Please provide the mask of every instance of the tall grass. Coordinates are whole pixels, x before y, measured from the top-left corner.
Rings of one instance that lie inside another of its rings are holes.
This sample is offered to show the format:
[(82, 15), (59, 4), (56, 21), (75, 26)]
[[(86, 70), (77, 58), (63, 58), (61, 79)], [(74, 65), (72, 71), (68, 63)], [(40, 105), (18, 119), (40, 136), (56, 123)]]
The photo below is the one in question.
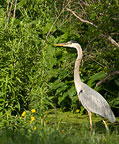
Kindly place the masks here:
[(51, 111), (46, 111), (42, 117), (37, 113), (37, 110), (33, 109), (30, 111), (26, 111), (20, 116), (11, 118), (11, 116), (8, 120), (9, 124), (0, 131), (0, 143), (3, 144), (22, 144), (20, 143), (29, 144), (78, 144), (76, 143), (85, 144), (118, 144), (119, 142), (119, 130), (118, 125), (109, 125), (109, 131), (107, 132), (103, 124), (101, 124), (99, 119), (95, 119), (94, 115), (92, 119), (96, 121), (93, 124), (94, 128), (92, 134), (90, 131), (89, 124), (89, 120), (87, 116), (82, 116), (79, 114), (73, 114), (70, 112), (63, 113), (60, 111), (53, 110)]
[(58, 130), (52, 129), (47, 127), (46, 129), (38, 131), (39, 130), (32, 131), (30, 134), (28, 129), (20, 129), (15, 131), (7, 130), (2, 130), (0, 133), (0, 143), (3, 144), (22, 144), (22, 143), (26, 144), (30, 143), (28, 144), (78, 144), (76, 143), (85, 144), (118, 144), (119, 142), (119, 135), (118, 135), (114, 133), (110, 134), (106, 133), (102, 134), (96, 133), (95, 132), (91, 134), (88, 130), (81, 129), (79, 132), (75, 131), (72, 131), (72, 129), (68, 129), (64, 131), (65, 130)]

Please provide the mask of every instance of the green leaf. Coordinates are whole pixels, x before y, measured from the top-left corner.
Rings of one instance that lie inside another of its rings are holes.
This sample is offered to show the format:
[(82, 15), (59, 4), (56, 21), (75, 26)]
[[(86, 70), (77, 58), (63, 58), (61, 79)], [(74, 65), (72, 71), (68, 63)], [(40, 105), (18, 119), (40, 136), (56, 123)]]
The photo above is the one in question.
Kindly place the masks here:
[(43, 34), (45, 34), (49, 32), (50, 30), (51, 32), (55, 31), (56, 27), (55, 25), (54, 27), (52, 23), (47, 23), (44, 28), (43, 30)]
[(119, 88), (119, 79), (115, 79), (115, 82)]
[(62, 95), (64, 96), (58, 97), (58, 104), (60, 105), (62, 101), (64, 101), (67, 96), (68, 96), (68, 92), (66, 92)]
[(106, 75), (106, 73), (101, 71), (101, 72), (96, 73), (95, 75), (91, 76), (89, 82), (88, 80), (88, 84), (91, 88), (95, 83), (95, 81), (103, 79)]

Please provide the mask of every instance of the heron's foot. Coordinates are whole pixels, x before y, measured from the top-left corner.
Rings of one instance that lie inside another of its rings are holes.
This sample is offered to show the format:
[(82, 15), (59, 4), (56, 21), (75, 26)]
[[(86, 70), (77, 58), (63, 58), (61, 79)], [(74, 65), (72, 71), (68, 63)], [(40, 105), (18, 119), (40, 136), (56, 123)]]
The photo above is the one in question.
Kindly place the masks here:
[(103, 118), (103, 122), (107, 131), (109, 131), (109, 129), (107, 125), (107, 124)]

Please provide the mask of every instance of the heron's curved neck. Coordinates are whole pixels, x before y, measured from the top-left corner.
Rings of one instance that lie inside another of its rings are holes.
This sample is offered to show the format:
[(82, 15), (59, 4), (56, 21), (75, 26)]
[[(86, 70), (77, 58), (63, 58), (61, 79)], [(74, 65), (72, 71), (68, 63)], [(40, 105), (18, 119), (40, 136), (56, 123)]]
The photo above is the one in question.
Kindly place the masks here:
[(78, 55), (76, 60), (75, 63), (74, 76), (74, 78), (75, 86), (81, 83), (80, 75), (79, 74), (79, 70), (80, 64), (82, 57), (82, 50), (80, 46), (80, 45), (76, 47)]

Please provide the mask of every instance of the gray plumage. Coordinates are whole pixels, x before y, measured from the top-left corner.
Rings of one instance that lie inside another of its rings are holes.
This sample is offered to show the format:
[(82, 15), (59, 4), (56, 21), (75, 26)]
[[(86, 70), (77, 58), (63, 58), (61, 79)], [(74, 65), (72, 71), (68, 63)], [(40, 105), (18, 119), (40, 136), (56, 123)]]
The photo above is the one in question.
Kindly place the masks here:
[(78, 96), (83, 106), (88, 110), (94, 113), (98, 114), (103, 117), (107, 118), (109, 121), (113, 123), (114, 121), (115, 123), (115, 117), (108, 103), (107, 102), (98, 92), (91, 88), (87, 85), (84, 83), (82, 83), (81, 86), (82, 91), (78, 94)]

